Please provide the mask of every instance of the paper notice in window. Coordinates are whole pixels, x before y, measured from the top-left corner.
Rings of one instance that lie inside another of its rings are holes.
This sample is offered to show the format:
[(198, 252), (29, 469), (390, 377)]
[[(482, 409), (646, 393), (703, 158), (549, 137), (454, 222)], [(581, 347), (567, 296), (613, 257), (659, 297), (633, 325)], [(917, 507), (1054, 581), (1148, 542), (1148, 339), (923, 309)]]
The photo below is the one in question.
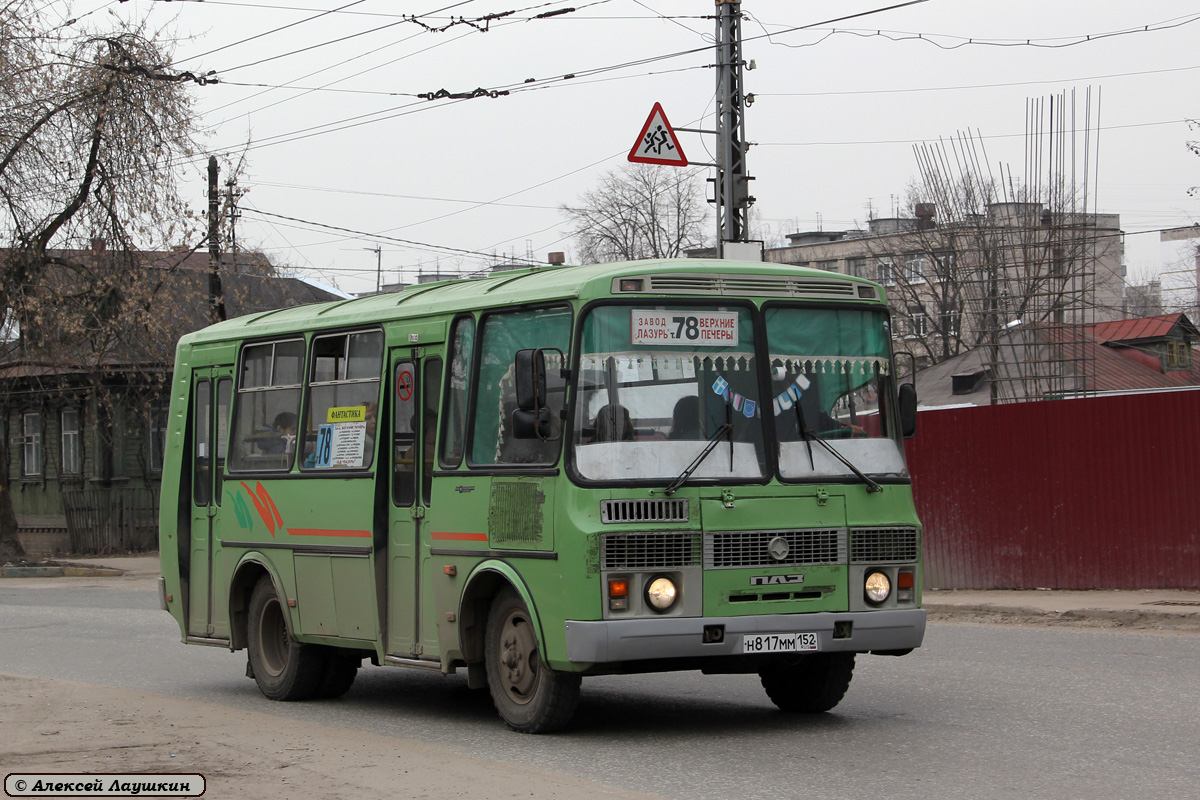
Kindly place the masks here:
[(363, 466), (366, 449), (367, 422), (344, 422), (336, 424), (321, 426), (318, 437), (316, 466), (320, 468), (325, 467), (356, 467)]

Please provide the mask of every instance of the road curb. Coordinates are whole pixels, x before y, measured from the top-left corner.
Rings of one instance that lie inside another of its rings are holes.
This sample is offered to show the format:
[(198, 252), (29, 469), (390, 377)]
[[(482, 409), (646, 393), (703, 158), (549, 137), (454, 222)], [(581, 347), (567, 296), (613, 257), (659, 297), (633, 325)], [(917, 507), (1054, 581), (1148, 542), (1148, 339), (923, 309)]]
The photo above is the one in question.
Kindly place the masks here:
[(67, 564), (56, 565), (22, 566), (5, 566), (0, 569), (0, 577), (7, 578), (43, 578), (66, 577), (120, 577), (125, 574), (123, 570), (114, 568)]
[(1157, 630), (1200, 631), (1200, 612), (1168, 612), (1153, 610), (1125, 610), (1094, 608), (1059, 611), (1033, 607), (984, 604), (945, 604), (923, 604), (931, 620), (986, 622), (1002, 624), (1037, 624), (1101, 628), (1127, 628)]

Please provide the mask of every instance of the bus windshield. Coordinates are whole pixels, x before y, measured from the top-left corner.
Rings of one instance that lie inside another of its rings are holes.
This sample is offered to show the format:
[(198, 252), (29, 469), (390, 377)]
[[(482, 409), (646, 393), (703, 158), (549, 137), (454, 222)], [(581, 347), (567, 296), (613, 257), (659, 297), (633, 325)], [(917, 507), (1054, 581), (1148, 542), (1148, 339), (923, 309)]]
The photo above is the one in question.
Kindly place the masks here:
[[(676, 480), (702, 452), (710, 437), (720, 440), (689, 478), (742, 482), (764, 481), (767, 471), (765, 436), (773, 436), (778, 443), (778, 470), (782, 480), (852, 479), (855, 471), (829, 450), (834, 449), (863, 473), (888, 476), (907, 475), (898, 436), (881, 399), (893, 386), (886, 315), (878, 311), (774, 305), (762, 311), (766, 324), (765, 363), (756, 348), (753, 320), (757, 312), (749, 307), (705, 305), (650, 307), (621, 305), (593, 307), (583, 322), (573, 441), (576, 470), (581, 478), (592, 481)], [(765, 369), (770, 395), (760, 398), (760, 369)]]
[(784, 480), (850, 476), (853, 471), (825, 447), (814, 447), (813, 439), (820, 438), (865, 474), (898, 476), (907, 474), (898, 435), (883, 398), (889, 397), (893, 384), (888, 345), (889, 334), (886, 317), (881, 311), (778, 306), (765, 309), (771, 397), (767, 405), (774, 421), (774, 432), (779, 444), (779, 473)]
[(660, 307), (596, 306), (583, 322), (574, 439), (576, 468), (582, 479), (599, 481), (676, 479), (698, 456), (712, 436), (724, 439), (692, 473), (694, 479), (761, 481), (767, 475), (752, 312), (750, 307), (702, 305)]

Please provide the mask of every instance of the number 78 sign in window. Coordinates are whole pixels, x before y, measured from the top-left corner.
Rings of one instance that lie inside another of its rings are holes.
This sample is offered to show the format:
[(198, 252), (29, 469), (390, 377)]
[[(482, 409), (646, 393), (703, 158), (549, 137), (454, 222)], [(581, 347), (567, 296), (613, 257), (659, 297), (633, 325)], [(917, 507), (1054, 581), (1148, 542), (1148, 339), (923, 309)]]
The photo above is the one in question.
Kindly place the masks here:
[(719, 346), (735, 346), (739, 344), (738, 312), (708, 311), (699, 311), (688, 309), (635, 310), (631, 311), (631, 343), (642, 345), (668, 345), (685, 344)]

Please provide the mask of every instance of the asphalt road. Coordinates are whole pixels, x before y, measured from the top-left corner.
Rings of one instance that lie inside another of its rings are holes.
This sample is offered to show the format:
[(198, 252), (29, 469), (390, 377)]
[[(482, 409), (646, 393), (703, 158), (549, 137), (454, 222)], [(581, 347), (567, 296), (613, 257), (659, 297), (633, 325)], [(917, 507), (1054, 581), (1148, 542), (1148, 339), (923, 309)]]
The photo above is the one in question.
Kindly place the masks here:
[(1194, 796), (1200, 781), (1200, 749), (1195, 736), (1195, 709), (1200, 707), (1200, 636), (957, 624), (931, 624), (924, 648), (905, 658), (861, 657), (849, 695), (832, 714), (796, 718), (776, 711), (752, 676), (704, 676), (696, 672), (585, 679), (582, 703), (573, 726), (560, 735), (532, 737), (509, 733), (497, 718), (486, 693), (466, 690), (465, 679), (398, 669), (365, 668), (352, 691), (340, 700), (289, 704), (268, 702), (244, 675), (245, 654), (181, 645), (172, 618), (158, 609), (155, 593), (111, 587), (35, 588), (0, 582), (0, 671), (122, 687), (256, 710), (280, 717), (423, 739), (479, 758), (513, 761), (673, 798), (926, 798), (1157, 798)]

